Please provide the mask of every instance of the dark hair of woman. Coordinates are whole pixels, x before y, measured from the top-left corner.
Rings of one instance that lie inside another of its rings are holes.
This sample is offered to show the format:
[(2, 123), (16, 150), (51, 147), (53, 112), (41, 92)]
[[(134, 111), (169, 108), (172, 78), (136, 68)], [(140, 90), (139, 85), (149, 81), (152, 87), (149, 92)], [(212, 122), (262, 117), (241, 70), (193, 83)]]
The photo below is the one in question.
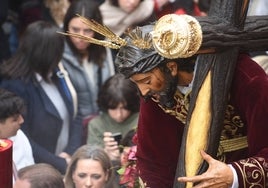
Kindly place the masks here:
[(32, 23), (28, 26), (20, 39), (19, 47), (13, 57), (8, 60), (1, 65), (1, 77), (9, 79), (18, 79), (29, 80), (35, 73), (39, 73), (43, 78), (45, 80), (49, 82), (50, 80), (51, 73), (58, 64), (62, 57), (64, 45), (63, 37), (56, 32), (60, 29), (56, 26), (51, 23), (43, 21), (37, 21)]
[[(77, 14), (82, 16), (90, 20), (92, 19), (96, 21), (101, 24), (103, 23), (102, 21), (102, 17), (99, 9), (99, 5), (97, 2), (89, 0), (81, 0), (77, 1), (73, 1), (70, 6), (66, 13), (64, 20), (64, 27), (63, 25), (64, 33), (68, 31), (69, 24), (72, 19), (78, 16), (77, 15)], [(100, 66), (102, 66), (102, 62), (103, 62), (106, 56), (106, 50), (104, 46), (93, 44), (91, 43), (88, 48), (89, 55), (89, 61), (92, 60), (92, 61)], [(70, 39), (67, 35), (66, 39), (72, 51), (79, 61), (82, 61), (82, 55), (75, 47), (72, 43)], [(100, 40), (104, 40), (104, 36), (100, 35), (100, 34), (95, 32), (94, 37), (96, 39)]]
[(194, 0), (175, 0), (174, 4), (173, 2), (172, 5), (174, 10), (180, 9), (180, 8), (184, 9), (187, 14), (192, 15), (194, 10)]
[(107, 112), (108, 109), (115, 109), (121, 102), (124, 106), (124, 108), (134, 113), (139, 111), (139, 96), (138, 91), (134, 83), (124, 77), (123, 75), (119, 74), (115, 74), (115, 75), (109, 78), (102, 86), (99, 93), (97, 102), (101, 111)]
[[(110, 0), (110, 3), (114, 6), (119, 7), (119, 5), (118, 0)], [(140, 0), (141, 3), (143, 0)]]
[(114, 6), (118, 7), (119, 6), (118, 1), (119, 0), (110, 0), (110, 3)]

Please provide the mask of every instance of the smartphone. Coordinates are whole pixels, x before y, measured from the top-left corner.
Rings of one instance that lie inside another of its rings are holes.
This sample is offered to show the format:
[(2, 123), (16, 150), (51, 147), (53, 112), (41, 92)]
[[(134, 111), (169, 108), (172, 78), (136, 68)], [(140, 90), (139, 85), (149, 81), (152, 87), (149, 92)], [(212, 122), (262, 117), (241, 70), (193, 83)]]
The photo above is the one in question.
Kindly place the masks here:
[(112, 137), (114, 137), (114, 140), (117, 141), (118, 145), (119, 144), (122, 138), (122, 134), (119, 132), (115, 133), (114, 134), (113, 132)]

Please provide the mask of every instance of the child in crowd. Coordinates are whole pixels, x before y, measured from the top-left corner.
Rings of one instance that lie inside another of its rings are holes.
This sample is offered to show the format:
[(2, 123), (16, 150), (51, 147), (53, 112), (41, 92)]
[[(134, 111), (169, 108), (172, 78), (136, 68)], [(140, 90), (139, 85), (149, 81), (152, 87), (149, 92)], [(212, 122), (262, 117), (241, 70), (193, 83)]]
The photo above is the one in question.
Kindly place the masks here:
[(93, 144), (98, 145), (104, 147), (106, 151), (112, 160), (119, 160), (120, 154), (119, 156), (118, 144), (111, 135), (114, 133), (121, 133), (123, 138), (129, 131), (137, 126), (139, 106), (139, 96), (136, 88), (132, 82), (128, 79), (125, 79), (123, 75), (119, 74), (115, 74), (115, 75), (109, 78), (103, 85), (99, 93), (97, 102), (102, 113), (98, 116), (94, 118), (89, 122), (88, 127), (88, 139), (87, 144)]
[[(25, 111), (25, 105), (23, 99), (11, 92), (7, 90), (0, 88), (0, 139), (9, 139), (13, 141), (12, 151), (13, 151), (12, 157), (15, 166), (14, 170), (16, 169), (18, 170), (26, 166), (34, 164), (33, 154), (32, 153), (32, 149), (28, 139), (25, 135), (20, 129), (21, 124), (24, 122), (23, 115)], [(13, 174), (16, 176), (16, 171), (14, 171)]]

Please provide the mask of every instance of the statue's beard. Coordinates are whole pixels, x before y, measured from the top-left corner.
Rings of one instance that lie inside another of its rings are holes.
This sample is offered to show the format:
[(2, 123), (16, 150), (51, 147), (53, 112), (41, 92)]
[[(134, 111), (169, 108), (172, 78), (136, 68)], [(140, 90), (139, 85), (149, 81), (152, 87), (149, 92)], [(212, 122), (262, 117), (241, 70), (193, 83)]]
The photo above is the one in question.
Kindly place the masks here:
[(176, 100), (175, 102), (174, 96), (176, 92), (177, 88), (178, 78), (177, 76), (173, 76), (169, 73), (166, 73), (165, 76), (165, 85), (163, 90), (159, 92), (150, 91), (144, 98), (146, 99), (151, 98), (159, 103), (162, 107), (166, 108), (171, 109), (176, 105)]

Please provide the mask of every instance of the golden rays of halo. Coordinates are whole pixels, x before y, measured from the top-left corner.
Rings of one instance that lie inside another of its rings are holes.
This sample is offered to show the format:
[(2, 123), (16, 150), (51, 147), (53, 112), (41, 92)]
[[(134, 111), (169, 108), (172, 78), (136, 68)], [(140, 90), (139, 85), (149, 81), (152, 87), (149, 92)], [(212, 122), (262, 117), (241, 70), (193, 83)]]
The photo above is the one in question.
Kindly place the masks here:
[(84, 17), (77, 14), (77, 15), (81, 20), (84, 24), (85, 24), (92, 30), (106, 37), (106, 40), (99, 40), (94, 38), (79, 34), (68, 32), (70, 31), (64, 32), (57, 32), (59, 33), (68, 36), (70, 36), (82, 39), (90, 43), (91, 43), (107, 47), (114, 49), (118, 49), (122, 46), (126, 45), (127, 43), (126, 41), (115, 34), (106, 26), (99, 24), (99, 23), (92, 19), (90, 20)]
[(143, 36), (142, 32), (140, 28), (141, 27), (136, 27), (132, 32), (130, 29), (126, 29), (128, 30), (124, 33), (132, 39), (131, 43), (141, 49), (148, 49), (152, 47), (152, 38), (150, 33), (146, 33), (143, 38)]
[[(125, 46), (128, 42), (124, 39), (123, 39), (111, 31), (107, 26), (99, 24), (99, 23), (92, 19), (90, 20), (82, 16), (77, 14), (77, 15), (81, 20), (84, 24), (85, 24), (92, 30), (106, 37), (106, 40), (99, 40), (94, 38), (79, 34), (75, 33), (72, 33), (68, 31), (66, 32), (57, 32), (59, 33), (68, 36), (70, 36), (82, 39), (90, 43), (91, 43), (107, 47), (114, 49), (120, 49), (120, 47)], [(131, 40), (132, 44), (142, 49), (146, 48), (150, 48), (152, 45), (152, 41), (149, 33), (145, 34), (145, 36), (143, 39), (142, 35), (142, 31), (137, 27), (134, 31), (130, 31), (130, 29), (128, 29), (128, 30), (125, 34), (131, 38)]]
[[(156, 23), (154, 27), (153, 31), (143, 34), (140, 26), (132, 30), (128, 29), (124, 34), (130, 38), (129, 42), (135, 46), (141, 49), (146, 49), (153, 48), (161, 55), (166, 58), (172, 59), (179, 58), (186, 58), (191, 56), (197, 53), (201, 45), (202, 41), (202, 31), (201, 27), (199, 23), (194, 17), (187, 15), (181, 15), (169, 14), (160, 18)], [(69, 36), (76, 37), (91, 43), (107, 47), (114, 49), (119, 49), (123, 46), (127, 45), (128, 41), (122, 38), (114, 33), (106, 26), (99, 23), (92, 19), (90, 20), (78, 14), (76, 14), (81, 20), (85, 24), (93, 31), (102, 35), (105, 37), (105, 40), (100, 40), (80, 34), (68, 32), (58, 32), (58, 33)]]
[(67, 32), (69, 31), (65, 32), (67, 33), (61, 32), (58, 31), (59, 34), (64, 34), (62, 35), (70, 36), (82, 39), (90, 43), (96, 44), (99, 45), (106, 47), (108, 47), (114, 49), (119, 49), (121, 46), (112, 42), (103, 40), (99, 40), (91, 37), (88, 37), (83, 35)]
[(94, 20), (90, 20), (84, 17), (77, 14), (77, 15), (81, 20), (84, 23), (92, 30), (104, 36), (111, 41), (117, 44), (122, 46), (126, 45), (126, 41), (118, 36), (110, 30), (107, 26), (99, 24), (99, 23)]

